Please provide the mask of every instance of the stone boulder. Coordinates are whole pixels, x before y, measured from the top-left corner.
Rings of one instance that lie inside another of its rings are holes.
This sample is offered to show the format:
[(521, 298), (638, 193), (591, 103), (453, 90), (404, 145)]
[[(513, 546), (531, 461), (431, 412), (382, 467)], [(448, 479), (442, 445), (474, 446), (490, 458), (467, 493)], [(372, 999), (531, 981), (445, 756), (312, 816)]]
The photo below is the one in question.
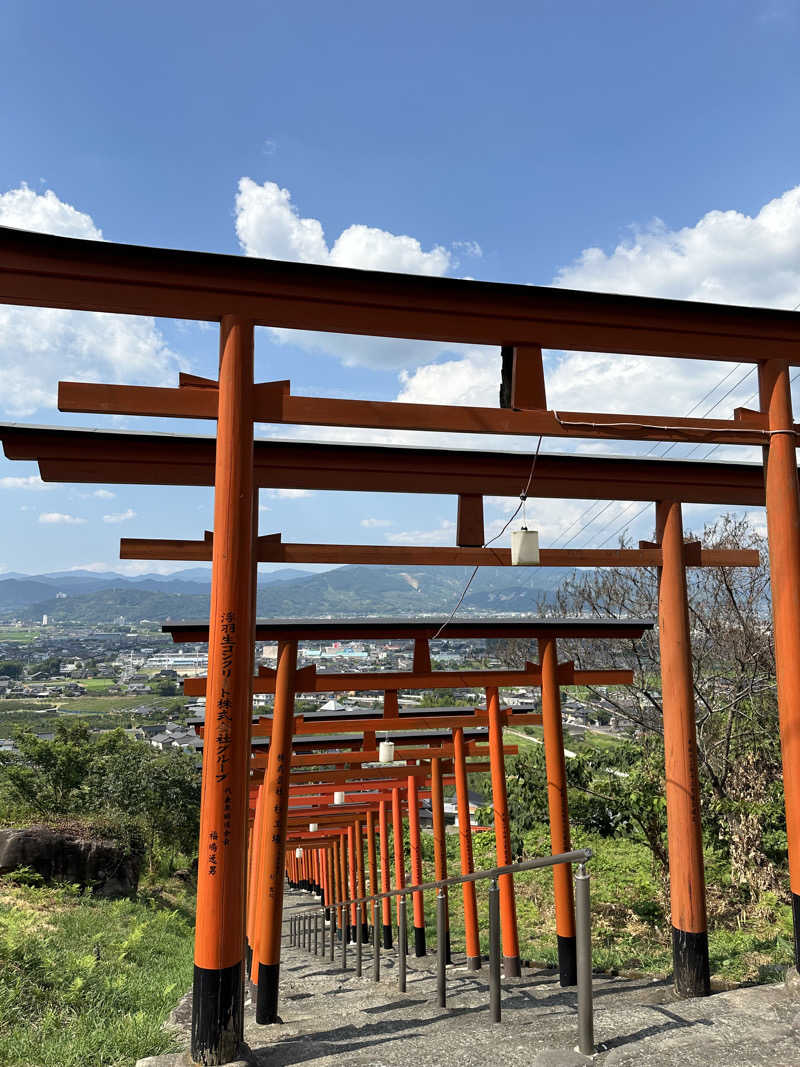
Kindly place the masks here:
[(93, 894), (105, 897), (128, 897), (136, 894), (142, 858), (114, 840), (84, 838), (80, 833), (40, 826), (26, 828), (0, 828), (0, 874), (6, 874), (22, 867), (28, 867), (37, 872), (47, 883), (56, 882), (78, 883), (82, 888), (89, 888)]

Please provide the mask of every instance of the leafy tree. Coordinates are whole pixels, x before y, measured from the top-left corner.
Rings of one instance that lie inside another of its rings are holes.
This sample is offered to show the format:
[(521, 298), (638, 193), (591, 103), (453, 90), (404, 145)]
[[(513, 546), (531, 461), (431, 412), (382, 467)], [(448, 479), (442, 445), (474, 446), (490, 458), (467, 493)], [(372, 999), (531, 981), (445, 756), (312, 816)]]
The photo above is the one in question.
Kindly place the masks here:
[(0, 676), (6, 676), (12, 679), (17, 680), (21, 678), (24, 670), (24, 663), (10, 660), (2, 660), (0, 663)]

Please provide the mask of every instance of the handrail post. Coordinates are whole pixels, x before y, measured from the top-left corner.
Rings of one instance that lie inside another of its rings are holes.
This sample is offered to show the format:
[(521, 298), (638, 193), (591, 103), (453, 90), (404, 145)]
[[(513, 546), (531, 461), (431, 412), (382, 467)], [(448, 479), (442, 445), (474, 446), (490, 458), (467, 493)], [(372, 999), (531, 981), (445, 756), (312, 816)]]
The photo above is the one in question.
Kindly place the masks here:
[(585, 1055), (591, 1055), (595, 1052), (593, 1023), (592, 958), (590, 900), (590, 879), (585, 863), (580, 863), (575, 876), (578, 1001), (579, 1051)]
[(326, 955), (326, 947), (327, 935), (325, 917), (325, 910), (323, 909), (321, 921), (321, 955), (324, 959)]
[(318, 955), (318, 937), (319, 915), (316, 911), (314, 917), (314, 956)]
[(490, 991), (490, 1013), (492, 1022), (501, 1022), (500, 958), (501, 953), (500, 944), (500, 920), (499, 891), (497, 880), (493, 879), (489, 889), (489, 969)]
[(295, 942), (295, 917), (291, 915), (290, 919), (289, 930), (289, 940), (290, 946), (294, 946)]
[(343, 912), (344, 925), (343, 925), (341, 941), (341, 970), (347, 970), (347, 947), (349, 935), (349, 917), (346, 908), (342, 908)]
[(363, 928), (361, 920), (361, 906), (357, 905), (357, 921), (355, 926), (356, 946), (356, 977), (362, 977), (362, 942)]
[(380, 978), (380, 938), (378, 901), (373, 899), (373, 927), (372, 931), (373, 947), (373, 978), (374, 982), (379, 982)]
[(437, 948), (437, 984), (438, 1006), (442, 1008), (446, 1007), (446, 974), (447, 952), (447, 899), (442, 888), (440, 887), (436, 900)]
[(330, 934), (329, 957), (330, 962), (334, 962), (335, 958), (336, 928), (336, 908), (331, 906), (330, 913), (331, 917), (330, 922)]
[(406, 993), (406, 963), (407, 941), (407, 922), (406, 899), (404, 894), (401, 894), (398, 899), (398, 987), (400, 992)]

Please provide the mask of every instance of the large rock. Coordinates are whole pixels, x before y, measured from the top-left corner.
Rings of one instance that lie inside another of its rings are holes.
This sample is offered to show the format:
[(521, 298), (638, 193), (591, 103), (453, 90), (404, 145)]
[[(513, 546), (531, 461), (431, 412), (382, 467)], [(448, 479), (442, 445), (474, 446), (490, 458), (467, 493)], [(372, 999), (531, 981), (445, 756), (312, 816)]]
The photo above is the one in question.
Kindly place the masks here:
[(79, 833), (39, 826), (22, 829), (0, 828), (0, 874), (5, 874), (22, 867), (29, 867), (35, 871), (47, 882), (61, 882), (76, 883), (98, 895), (106, 897), (132, 896), (137, 891), (142, 857), (132, 853), (113, 840), (95, 840), (82, 837)]

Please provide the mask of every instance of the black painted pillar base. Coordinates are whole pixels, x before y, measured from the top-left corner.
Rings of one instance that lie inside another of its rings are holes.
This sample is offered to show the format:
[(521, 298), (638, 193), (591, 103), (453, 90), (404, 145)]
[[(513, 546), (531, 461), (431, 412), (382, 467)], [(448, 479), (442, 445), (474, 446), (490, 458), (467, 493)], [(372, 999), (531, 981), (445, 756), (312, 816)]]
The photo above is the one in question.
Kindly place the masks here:
[(355, 943), (358, 929), (357, 925), (350, 924), (348, 928), (349, 932), (349, 938), (350, 942)]
[(247, 941), (245, 942), (246, 964), (246, 970), (248, 976), (251, 972), (252, 968), (253, 950)]
[(370, 931), (369, 924), (365, 922), (366, 923), (362, 923), (361, 931), (362, 933), (362, 943), (367, 944), (370, 940)]
[(511, 957), (503, 956), (503, 973), (505, 978), (513, 978), (521, 976), (521, 964), (519, 956)]
[(281, 1022), (277, 1012), (278, 1006), (279, 964), (267, 964), (259, 963), (256, 1009), (256, 1023), (263, 1025), (267, 1025)]
[(576, 940), (575, 936), (569, 937), (563, 937), (557, 934), (558, 952), (558, 960), (560, 975), (560, 986), (569, 987), (577, 985), (577, 973)]
[(191, 1056), (195, 1062), (205, 1065), (225, 1064), (237, 1058), (243, 1034), (243, 976), (241, 961), (230, 967), (218, 970), (194, 967), (192, 1012)]
[(476, 971), (481, 969), (481, 956), (475, 957), (467, 957), (467, 969), (471, 971)]
[(673, 926), (672, 931), (674, 979), (675, 989), (679, 996), (688, 998), (710, 995), (710, 978), (708, 944), (707, 932), (696, 933), (678, 930)]
[(792, 893), (792, 909), (793, 921), (794, 943), (794, 951), (795, 967), (800, 973), (800, 894)]
[(426, 932), (424, 927), (421, 928), (414, 926), (414, 935), (415, 953), (416, 957), (422, 957), (426, 956)]
[(330, 907), (325, 907), (325, 911), (324, 916), (326, 922), (330, 922), (331, 918), (331, 911)]
[(391, 949), (393, 944), (392, 935), (392, 928), (391, 924), (383, 924), (383, 945), (384, 949)]

